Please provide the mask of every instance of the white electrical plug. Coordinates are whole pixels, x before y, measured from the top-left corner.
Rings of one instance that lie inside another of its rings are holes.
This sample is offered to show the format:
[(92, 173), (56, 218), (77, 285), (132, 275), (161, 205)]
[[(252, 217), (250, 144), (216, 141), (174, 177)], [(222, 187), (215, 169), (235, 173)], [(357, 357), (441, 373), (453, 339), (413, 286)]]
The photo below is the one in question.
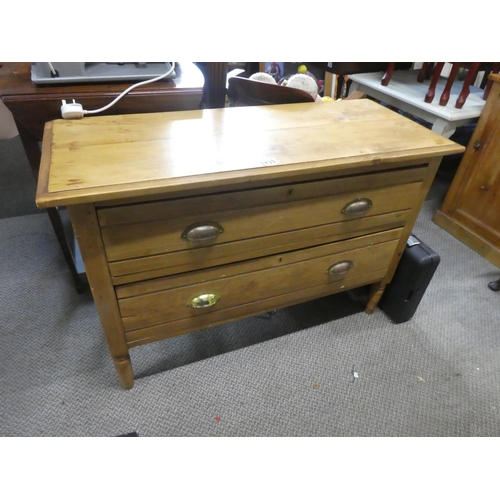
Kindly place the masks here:
[(84, 115), (84, 111), (82, 105), (78, 103), (77, 104), (73, 98), (73, 103), (66, 103), (66, 100), (62, 100), (61, 113), (63, 119), (81, 119)]

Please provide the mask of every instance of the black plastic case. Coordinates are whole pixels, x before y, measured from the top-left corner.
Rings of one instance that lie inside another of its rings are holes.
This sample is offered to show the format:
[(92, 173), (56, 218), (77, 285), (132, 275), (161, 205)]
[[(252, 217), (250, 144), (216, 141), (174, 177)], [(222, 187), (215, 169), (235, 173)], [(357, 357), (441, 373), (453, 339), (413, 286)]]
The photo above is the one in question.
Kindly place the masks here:
[(385, 312), (394, 323), (401, 323), (410, 320), (414, 315), (431, 280), (440, 261), (440, 256), (421, 241), (415, 235), (411, 235), (408, 241), (391, 283), (387, 286), (379, 303), (379, 308)]

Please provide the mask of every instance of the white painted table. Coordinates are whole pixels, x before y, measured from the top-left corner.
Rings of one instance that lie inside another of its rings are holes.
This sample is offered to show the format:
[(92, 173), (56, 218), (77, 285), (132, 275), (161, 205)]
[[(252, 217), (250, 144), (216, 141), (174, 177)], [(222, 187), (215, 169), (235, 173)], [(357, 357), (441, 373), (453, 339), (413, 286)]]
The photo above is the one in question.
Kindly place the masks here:
[(383, 86), (381, 82), (383, 73), (368, 73), (349, 75), (352, 82), (349, 92), (359, 91), (432, 124), (433, 131), (447, 138), (451, 136), (457, 128), (477, 120), (486, 104), (482, 97), (485, 90), (471, 86), (469, 95), (462, 109), (455, 108), (455, 103), (462, 89), (463, 82), (454, 82), (450, 92), (450, 98), (446, 107), (439, 105), (439, 100), (447, 81), (445, 77), (440, 77), (436, 87), (435, 96), (432, 103), (426, 103), (424, 99), (429, 87), (429, 79), (420, 84), (417, 80), (419, 70), (403, 70), (394, 72), (388, 86)]

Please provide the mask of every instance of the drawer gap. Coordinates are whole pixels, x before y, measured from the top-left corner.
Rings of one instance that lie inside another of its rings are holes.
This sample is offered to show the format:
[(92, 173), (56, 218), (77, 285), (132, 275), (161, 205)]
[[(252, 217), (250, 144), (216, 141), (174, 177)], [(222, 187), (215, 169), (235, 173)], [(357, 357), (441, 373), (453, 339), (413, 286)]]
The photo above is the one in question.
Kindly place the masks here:
[[(376, 170), (372, 172), (348, 173), (339, 176), (335, 176), (320, 174), (312, 179), (298, 179), (292, 182), (284, 183), (273, 183), (270, 181), (264, 185), (257, 185), (249, 187), (246, 183), (242, 184), (241, 188), (228, 190), (221, 187), (219, 192), (218, 188), (211, 187), (209, 191), (201, 189), (186, 193), (174, 193), (167, 196), (149, 196), (144, 199), (138, 196), (137, 201), (129, 198), (125, 201), (113, 200), (96, 203), (96, 208), (98, 213), (102, 210), (121, 208), (125, 205), (132, 207), (155, 204), (153, 203), (185, 200), (189, 200), (200, 197), (209, 196), (216, 194), (217, 196), (237, 193), (261, 191), (265, 189), (280, 187), (293, 187), (302, 184), (306, 185), (318, 182), (339, 181), (350, 178), (356, 178), (365, 177), (368, 175), (391, 174), (401, 172), (406, 172), (412, 170), (421, 170), (422, 174), (418, 174), (421, 181), (425, 175), (427, 164), (423, 164), (421, 160), (416, 160), (412, 163), (407, 161), (402, 166), (398, 167)], [(396, 185), (389, 179), (387, 186)]]
[[(137, 283), (121, 285), (115, 287), (116, 294), (119, 299), (145, 294), (185, 285), (196, 283), (201, 275), (205, 281), (216, 279), (222, 274), (230, 276), (247, 272), (251, 272), (268, 267), (279, 267), (287, 264), (279, 261), (280, 257), (289, 260), (290, 255), (299, 256), (292, 262), (299, 262), (303, 260), (357, 250), (371, 246), (382, 244), (399, 239), (402, 229), (398, 228), (391, 230), (362, 236), (357, 238), (342, 239), (333, 243), (329, 242), (322, 245), (318, 245), (285, 252), (277, 252), (273, 254), (224, 265), (212, 266), (208, 269), (195, 270), (182, 273), (145, 280)], [(329, 246), (332, 253), (328, 252)]]
[(166, 323), (159, 324), (155, 326), (130, 331), (125, 333), (128, 346), (133, 347), (172, 337), (193, 331), (197, 331), (224, 323), (231, 320), (236, 320), (257, 315), (269, 310), (287, 307), (306, 301), (334, 294), (340, 291), (344, 291), (371, 283), (383, 277), (388, 270), (384, 270), (368, 273), (356, 279), (346, 280), (341, 283), (335, 283), (313, 287), (275, 297), (238, 306), (222, 311), (214, 311), (210, 317), (202, 316)]
[(101, 227), (111, 227), (126, 226), (130, 224), (157, 222), (167, 220), (190, 217), (204, 217), (212, 214), (249, 210), (253, 208), (270, 207), (290, 203), (312, 201), (316, 199), (333, 198), (337, 196), (347, 196), (351, 193), (362, 196), (363, 192), (397, 187), (421, 182), (425, 175), (425, 167), (409, 169), (412, 171), (398, 170), (386, 173), (361, 174), (325, 180), (321, 182), (315, 181), (286, 184), (259, 189), (250, 189), (239, 191), (232, 191), (215, 195), (208, 195), (150, 202), (146, 202), (121, 206), (102, 208), (97, 211)]
[[(208, 314), (214, 311), (231, 308), (237, 303), (246, 303), (320, 285), (326, 285), (357, 277), (367, 273), (387, 268), (398, 243), (401, 230), (396, 234), (378, 234), (378, 241), (370, 242), (368, 237), (361, 238), (357, 241), (349, 240), (345, 242), (294, 252), (204, 271), (189, 273), (152, 282), (145, 282), (121, 288), (122, 294), (117, 299), (125, 331), (137, 329), (180, 319)], [(194, 309), (188, 306), (195, 297), (201, 297), (206, 294), (210, 294), (218, 299), (209, 308)], [(338, 273), (328, 271), (336, 268), (341, 263)], [(343, 263), (350, 263), (346, 268)]]

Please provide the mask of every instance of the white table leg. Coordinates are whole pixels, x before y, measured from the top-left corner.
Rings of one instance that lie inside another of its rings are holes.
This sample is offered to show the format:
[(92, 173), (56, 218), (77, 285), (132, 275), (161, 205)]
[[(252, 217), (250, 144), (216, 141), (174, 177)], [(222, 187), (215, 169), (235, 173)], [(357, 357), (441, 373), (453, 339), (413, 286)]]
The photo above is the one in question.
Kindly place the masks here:
[(352, 81), (351, 80), (351, 84), (349, 88), (349, 94), (353, 93), (355, 91), (360, 87), (359, 83)]
[(437, 118), (434, 122), (431, 130), (446, 138), (450, 138), (456, 130), (456, 125), (440, 118)]

